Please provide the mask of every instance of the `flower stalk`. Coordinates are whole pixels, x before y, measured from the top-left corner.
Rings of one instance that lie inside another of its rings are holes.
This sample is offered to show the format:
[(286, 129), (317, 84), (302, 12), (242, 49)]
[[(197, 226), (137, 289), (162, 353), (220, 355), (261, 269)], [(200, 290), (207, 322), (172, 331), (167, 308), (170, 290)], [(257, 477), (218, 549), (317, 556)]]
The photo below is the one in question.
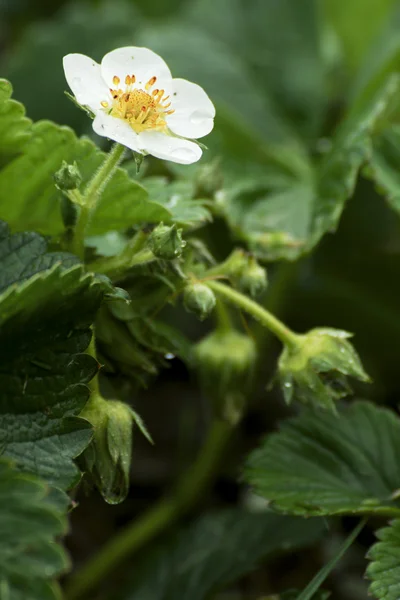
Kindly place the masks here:
[(278, 337), (283, 344), (290, 348), (295, 348), (299, 345), (300, 336), (291, 330), (271, 313), (260, 305), (236, 290), (222, 283), (214, 281), (207, 281), (207, 285), (220, 297), (223, 298), (230, 303), (247, 312)]
[(105, 187), (117, 168), (123, 157), (126, 148), (120, 144), (115, 144), (111, 151), (106, 157), (103, 163), (88, 184), (84, 193), (74, 197), (74, 199), (79, 200), (79, 211), (70, 244), (71, 251), (78, 256), (84, 262), (86, 232), (98, 201)]

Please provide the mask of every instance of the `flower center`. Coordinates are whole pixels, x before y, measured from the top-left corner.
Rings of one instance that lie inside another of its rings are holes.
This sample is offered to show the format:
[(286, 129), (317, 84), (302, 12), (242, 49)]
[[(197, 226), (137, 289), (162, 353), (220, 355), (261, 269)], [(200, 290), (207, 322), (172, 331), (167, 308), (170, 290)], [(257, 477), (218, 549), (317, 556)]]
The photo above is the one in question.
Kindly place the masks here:
[(156, 76), (151, 77), (145, 85), (145, 89), (134, 87), (136, 80), (135, 75), (127, 75), (125, 79), (125, 91), (119, 88), (120, 80), (117, 76), (113, 76), (113, 82), (115, 89), (110, 88), (110, 92), (112, 97), (112, 103), (105, 101), (101, 102), (101, 106), (106, 110), (107, 114), (126, 120), (136, 133), (151, 129), (152, 130), (161, 131), (167, 129), (166, 116), (174, 113), (174, 110), (168, 110), (172, 102), (168, 102), (169, 96), (164, 96), (164, 90), (156, 88), (152, 89), (156, 82)]

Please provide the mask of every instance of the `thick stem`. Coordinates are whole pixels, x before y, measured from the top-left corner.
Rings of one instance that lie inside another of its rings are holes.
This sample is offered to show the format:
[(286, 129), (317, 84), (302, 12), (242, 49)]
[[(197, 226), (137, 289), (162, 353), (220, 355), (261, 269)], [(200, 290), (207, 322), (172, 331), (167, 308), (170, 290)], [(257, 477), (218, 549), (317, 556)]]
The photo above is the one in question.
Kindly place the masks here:
[(73, 232), (73, 236), (70, 244), (70, 248), (71, 252), (75, 254), (84, 262), (85, 246), (85, 234), (87, 226), (89, 221), (90, 213), (89, 207), (86, 205), (81, 205), (77, 221)]
[(96, 204), (98, 199), (109, 179), (112, 175), (123, 157), (126, 147), (120, 144), (115, 144), (96, 173), (88, 184), (83, 196), (84, 202), (89, 207), (90, 211)]
[(93, 212), (96, 206), (98, 200), (105, 186), (117, 167), (123, 156), (126, 147), (116, 144), (106, 158), (101, 166), (88, 184), (86, 189), (83, 195), (79, 195), (80, 210), (76, 224), (74, 228), (73, 235), (70, 245), (70, 250), (84, 262), (86, 232)]
[(243, 294), (224, 284), (214, 281), (207, 281), (207, 285), (212, 289), (220, 296), (232, 304), (245, 311), (256, 319), (278, 337), (282, 343), (292, 348), (297, 347), (299, 336), (292, 331), (271, 313), (255, 302)]
[(232, 430), (232, 426), (224, 421), (216, 420), (212, 425), (195, 464), (185, 473), (173, 492), (154, 506), (139, 519), (126, 528), (101, 549), (99, 553), (71, 578), (66, 589), (66, 600), (75, 600), (81, 597), (100, 583), (118, 564), (147, 543), (179, 517), (190, 509), (200, 497), (212, 480), (219, 466), (223, 452)]
[(129, 270), (135, 266), (156, 260), (156, 258), (150, 249), (143, 249), (135, 254), (131, 253), (128, 254), (125, 250), (119, 255), (111, 257), (106, 257), (99, 259), (88, 265), (88, 270), (98, 273), (106, 275), (114, 282), (122, 280)]

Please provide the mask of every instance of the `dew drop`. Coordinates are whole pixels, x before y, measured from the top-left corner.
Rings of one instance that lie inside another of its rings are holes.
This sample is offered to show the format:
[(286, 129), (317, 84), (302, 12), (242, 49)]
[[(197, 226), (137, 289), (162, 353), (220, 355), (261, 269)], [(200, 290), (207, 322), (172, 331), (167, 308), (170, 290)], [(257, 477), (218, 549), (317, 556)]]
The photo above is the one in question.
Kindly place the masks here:
[(172, 353), (166, 353), (164, 356), (165, 359), (170, 360), (174, 359), (175, 357), (176, 356)]
[(212, 117), (208, 112), (204, 111), (197, 110), (192, 113), (190, 117), (190, 122), (195, 125), (201, 124), (205, 121), (206, 121), (213, 118)]

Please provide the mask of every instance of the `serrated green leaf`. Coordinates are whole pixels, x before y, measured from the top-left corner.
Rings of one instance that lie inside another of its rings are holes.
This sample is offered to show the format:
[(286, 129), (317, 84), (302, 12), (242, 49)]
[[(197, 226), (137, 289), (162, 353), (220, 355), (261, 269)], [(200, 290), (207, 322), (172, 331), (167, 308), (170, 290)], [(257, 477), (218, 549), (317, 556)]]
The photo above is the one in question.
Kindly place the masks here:
[(0, 459), (0, 597), (5, 600), (59, 600), (61, 596), (58, 587), (51, 580), (68, 567), (68, 560), (62, 548), (55, 543), (55, 538), (66, 532), (66, 521), (63, 515), (48, 498), (49, 489), (40, 479), (20, 473), (7, 462)]
[(5, 164), (12, 158), (20, 153), (29, 139), (31, 127), (31, 121), (25, 117), (25, 110), (22, 104), (11, 99), (12, 91), (12, 87), (10, 83), (4, 79), (0, 79), (0, 137), (1, 141), (0, 154), (0, 167)]
[[(33, 125), (31, 138), (24, 148), (24, 153), (6, 166), (0, 173), (0, 213), (13, 229), (18, 231), (32, 229), (47, 235), (56, 235), (62, 233), (64, 229), (61, 216), (59, 191), (55, 187), (52, 176), (60, 167), (64, 159), (68, 163), (76, 161), (83, 177), (83, 187), (104, 161), (105, 155), (88, 139), (78, 139), (71, 129), (44, 120)], [(104, 191), (95, 211), (88, 231), (88, 235), (99, 235), (111, 230), (125, 229), (133, 224), (164, 221), (169, 222), (171, 215), (167, 209), (149, 200), (147, 193), (141, 185), (130, 179), (124, 169), (118, 169)]]
[(332, 148), (321, 164), (318, 173), (318, 181), (316, 191), (316, 197), (313, 207), (308, 248), (312, 248), (321, 238), (325, 233), (334, 231), (337, 226), (346, 201), (353, 194), (359, 171), (371, 152), (372, 136), (377, 125), (385, 116), (385, 112), (391, 108), (393, 99), (398, 97), (400, 86), (400, 79), (399, 75), (393, 75), (379, 88), (377, 92), (355, 104), (339, 128), (333, 142)]
[(167, 178), (157, 177), (150, 177), (142, 181), (143, 185), (148, 192), (151, 200), (165, 207), (171, 214), (171, 221), (180, 225), (184, 225), (197, 226), (211, 220), (211, 215), (208, 209), (206, 208), (207, 200), (194, 199), (194, 185), (193, 181), (176, 181), (168, 184)]
[(284, 517), (271, 513), (250, 513), (240, 509), (234, 509), (212, 513), (204, 516), (177, 535), (168, 543), (151, 556), (136, 571), (136, 576), (125, 594), (121, 595), (120, 600), (129, 600), (138, 598), (145, 600), (201, 600), (209, 597), (215, 591), (253, 569), (261, 559), (312, 544), (323, 534), (324, 526), (320, 520), (305, 520), (297, 518)]
[(72, 459), (81, 453), (91, 438), (91, 429), (85, 421), (76, 417), (85, 404), (89, 394), (87, 384), (97, 371), (98, 365), (92, 357), (82, 353), (88, 345), (91, 333), (89, 327), (100, 304), (104, 290), (104, 283), (92, 274), (86, 274), (73, 256), (60, 253), (46, 253), (46, 243), (39, 235), (31, 233), (9, 235), (5, 223), (0, 224), (0, 389), (0, 448), (4, 454), (13, 458), (21, 469), (40, 476), (53, 485), (66, 489), (76, 481), (78, 473)]
[(380, 136), (375, 139), (372, 152), (365, 170), (365, 174), (373, 180), (377, 187), (377, 190), (385, 195), (390, 206), (398, 213), (400, 213), (400, 126), (394, 125), (389, 129), (385, 130)]
[(398, 465), (400, 460), (400, 420), (394, 413), (367, 402), (357, 402), (340, 412), (340, 417), (324, 412), (303, 411), (301, 415), (283, 423), (281, 430), (268, 436), (260, 448), (254, 451), (249, 457), (245, 471), (245, 478), (255, 489), (256, 493), (270, 500), (278, 510), (287, 513), (309, 515), (352, 514), (400, 514), (400, 502), (395, 498), (400, 485)]
[(331, 148), (319, 163), (312, 163), (298, 149), (282, 154), (293, 161), (293, 169), (291, 173), (281, 164), (270, 168), (269, 175), (256, 176), (236, 182), (225, 191), (220, 200), (220, 206), (225, 217), (236, 234), (247, 242), (251, 250), (260, 258), (266, 260), (288, 259), (292, 260), (311, 250), (327, 232), (333, 232), (338, 224), (346, 202), (352, 196), (360, 169), (368, 159), (372, 150), (372, 137), (378, 137), (374, 130), (384, 119), (386, 111), (390, 110), (400, 88), (400, 78), (394, 75), (372, 96), (360, 100), (351, 110), (341, 123), (331, 143)]
[(379, 530), (376, 534), (378, 541), (370, 549), (367, 557), (371, 562), (368, 567), (366, 574), (368, 578), (372, 580), (369, 590), (371, 595), (379, 600), (397, 600), (400, 596), (400, 519), (396, 519), (388, 526)]

